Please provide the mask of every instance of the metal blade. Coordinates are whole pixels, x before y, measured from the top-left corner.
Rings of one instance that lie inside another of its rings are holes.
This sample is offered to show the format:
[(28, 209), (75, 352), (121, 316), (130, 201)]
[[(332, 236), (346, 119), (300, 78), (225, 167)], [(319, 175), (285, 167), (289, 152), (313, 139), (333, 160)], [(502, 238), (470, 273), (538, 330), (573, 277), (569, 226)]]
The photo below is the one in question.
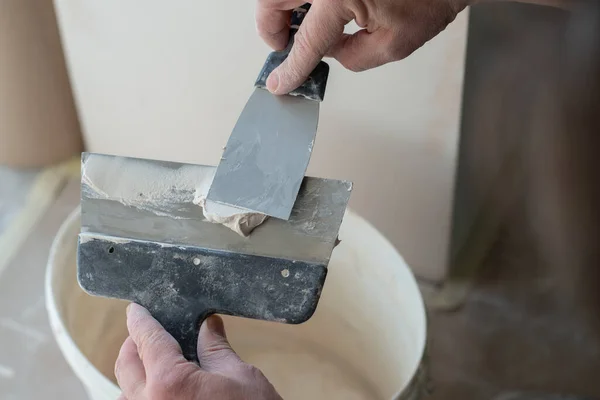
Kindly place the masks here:
[[(203, 188), (197, 186), (203, 177), (214, 173), (215, 167), (90, 153), (84, 153), (82, 157), (82, 188), (81, 192), (82, 232), (100, 236), (107, 236), (123, 243), (130, 239), (159, 243), (164, 245), (201, 247), (221, 252), (229, 252), (315, 263), (328, 263), (333, 250), (352, 190), (352, 183), (347, 181), (309, 177), (304, 178), (292, 215), (287, 221), (269, 218), (246, 238), (221, 225), (207, 221), (200, 206), (194, 203), (195, 193)], [(139, 179), (144, 176), (155, 178), (149, 180)]]
[(319, 102), (296, 96), (275, 96), (266, 90), (257, 88), (251, 96), (237, 122), (229, 139), (208, 194), (208, 200), (254, 211), (285, 220), (289, 219), (311, 156), (319, 117)]

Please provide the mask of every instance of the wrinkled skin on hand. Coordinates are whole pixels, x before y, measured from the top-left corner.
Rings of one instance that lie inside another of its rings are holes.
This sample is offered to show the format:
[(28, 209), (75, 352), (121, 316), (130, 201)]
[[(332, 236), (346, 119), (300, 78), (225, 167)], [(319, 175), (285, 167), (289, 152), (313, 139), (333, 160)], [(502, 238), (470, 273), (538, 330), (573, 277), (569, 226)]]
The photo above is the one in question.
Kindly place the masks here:
[[(353, 71), (362, 71), (406, 58), (421, 46), (441, 32), (456, 18), (457, 14), (463, 10), (470, 4), (471, 0), (311, 0), (312, 6), (295, 37), (295, 42), (287, 60), (270, 75), (267, 82), (268, 89), (275, 94), (285, 94), (299, 86), (306, 78), (324, 56), (334, 57), (346, 68)], [(307, 2), (304, 0), (258, 0), (256, 15), (258, 33), (272, 49), (279, 50), (285, 49), (289, 36), (289, 25), (291, 10)], [(343, 33), (344, 26), (353, 20), (363, 29), (351, 35)]]
[(119, 400), (165, 400), (169, 399), (186, 400), (282, 400), (274, 388), (258, 369), (243, 362), (231, 348), (228, 342), (221, 317), (211, 316), (202, 324), (198, 342), (198, 354), (201, 367), (186, 360), (177, 341), (152, 317), (146, 309), (136, 304), (131, 304), (127, 311), (127, 327), (130, 335), (122, 346), (115, 367), (115, 374), (122, 391)]

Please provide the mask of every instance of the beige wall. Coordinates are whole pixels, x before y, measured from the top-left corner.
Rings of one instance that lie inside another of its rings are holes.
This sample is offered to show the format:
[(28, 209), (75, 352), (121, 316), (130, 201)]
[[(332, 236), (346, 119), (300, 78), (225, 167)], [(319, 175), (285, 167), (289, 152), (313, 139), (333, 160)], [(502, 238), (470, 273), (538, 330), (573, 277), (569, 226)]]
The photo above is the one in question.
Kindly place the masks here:
[(81, 151), (81, 136), (68, 79), (54, 12), (52, 2), (29, 0), (0, 0), (0, 164), (14, 166), (42, 166), (59, 161)]
[[(253, 83), (269, 51), (254, 32), (254, 0), (200, 2), (191, 0), (128, 2), (113, 0), (55, 0), (85, 137), (91, 151), (216, 165), (233, 126), (253, 89)], [(434, 279), (444, 276), (456, 160), (467, 23), (466, 12), (445, 32), (406, 61), (361, 74), (345, 71), (333, 60), (325, 102), (322, 106), (320, 124), (309, 174), (317, 176), (350, 179), (356, 183), (350, 205), (373, 223), (395, 244), (419, 275)]]

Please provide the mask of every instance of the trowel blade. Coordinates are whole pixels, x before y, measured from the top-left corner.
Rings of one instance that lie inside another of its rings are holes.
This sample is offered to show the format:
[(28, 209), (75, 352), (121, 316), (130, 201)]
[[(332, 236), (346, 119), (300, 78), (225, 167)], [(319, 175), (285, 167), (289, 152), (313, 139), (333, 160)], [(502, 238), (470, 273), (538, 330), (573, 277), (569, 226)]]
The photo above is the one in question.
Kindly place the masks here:
[(310, 159), (317, 129), (320, 102), (311, 100), (298, 96), (276, 96), (264, 89), (256, 88), (242, 112), (230, 136), (207, 197), (208, 200), (257, 212), (285, 220), (289, 218)]

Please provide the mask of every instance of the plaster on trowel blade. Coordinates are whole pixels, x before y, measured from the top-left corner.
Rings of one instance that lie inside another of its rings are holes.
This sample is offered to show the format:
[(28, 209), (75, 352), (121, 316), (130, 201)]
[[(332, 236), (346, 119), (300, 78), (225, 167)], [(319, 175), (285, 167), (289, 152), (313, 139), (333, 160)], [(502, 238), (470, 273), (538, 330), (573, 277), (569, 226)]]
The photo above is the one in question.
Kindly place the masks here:
[(312, 151), (317, 128), (320, 103), (300, 96), (277, 96), (264, 89), (256, 88), (242, 112), (230, 136), (207, 197), (209, 201), (225, 204), (261, 213), (284, 220), (289, 218), (308, 165)]

